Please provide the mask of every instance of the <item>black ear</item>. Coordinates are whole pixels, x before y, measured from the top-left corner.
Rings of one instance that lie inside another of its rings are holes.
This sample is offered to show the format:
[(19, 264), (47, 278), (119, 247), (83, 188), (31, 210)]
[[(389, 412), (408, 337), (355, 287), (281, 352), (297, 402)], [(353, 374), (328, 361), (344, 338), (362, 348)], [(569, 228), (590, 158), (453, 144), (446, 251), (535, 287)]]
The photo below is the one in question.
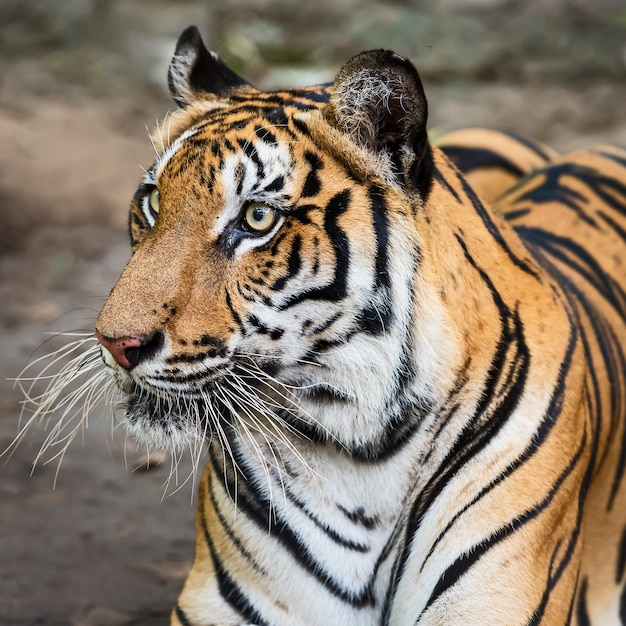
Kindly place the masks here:
[(225, 96), (231, 91), (246, 86), (251, 86), (247, 82), (227, 67), (217, 54), (206, 49), (197, 26), (188, 26), (179, 37), (174, 55), (170, 63), (168, 74), (168, 83), (171, 96), (179, 106), (184, 108), (194, 101), (201, 98)]
[(387, 152), (394, 169), (407, 183), (417, 187), (425, 197), (429, 189), (432, 169), (432, 156), (427, 136), (427, 102), (419, 75), (412, 63), (391, 51), (376, 50), (360, 53), (342, 67), (335, 80), (334, 89), (326, 114), (327, 120), (361, 146), (375, 153)]

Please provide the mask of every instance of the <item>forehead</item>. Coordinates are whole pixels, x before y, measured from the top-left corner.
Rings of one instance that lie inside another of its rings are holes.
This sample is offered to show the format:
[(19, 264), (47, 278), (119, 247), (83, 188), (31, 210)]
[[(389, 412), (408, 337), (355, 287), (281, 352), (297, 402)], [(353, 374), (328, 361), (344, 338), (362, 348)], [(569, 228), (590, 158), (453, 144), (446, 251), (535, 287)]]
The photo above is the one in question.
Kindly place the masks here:
[(155, 144), (164, 147), (155, 164), (156, 171), (161, 170), (172, 157), (182, 149), (189, 158), (213, 155), (218, 156), (219, 152), (225, 150), (229, 151), (246, 150), (250, 142), (260, 139), (267, 143), (288, 141), (298, 135), (298, 141), (302, 141), (303, 119), (307, 112), (319, 110), (327, 103), (331, 90), (329, 84), (312, 87), (270, 92), (259, 92), (255, 90), (243, 90), (224, 100), (208, 100), (200, 102), (189, 108), (178, 111), (166, 120), (158, 130)]

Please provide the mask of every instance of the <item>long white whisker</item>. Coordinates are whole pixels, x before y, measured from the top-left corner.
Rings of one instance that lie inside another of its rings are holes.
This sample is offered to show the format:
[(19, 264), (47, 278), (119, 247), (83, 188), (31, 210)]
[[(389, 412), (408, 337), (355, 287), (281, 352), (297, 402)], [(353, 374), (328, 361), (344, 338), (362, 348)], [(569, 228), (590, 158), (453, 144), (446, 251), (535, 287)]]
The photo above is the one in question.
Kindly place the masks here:
[[(11, 444), (2, 454), (15, 449), (33, 423), (49, 417), (57, 411), (63, 409), (60, 420), (61, 423), (80, 414), (84, 417), (84, 410), (76, 409), (80, 399), (88, 395), (95, 385), (102, 381), (100, 374), (102, 365), (99, 359), (99, 350), (92, 335), (86, 336), (75, 333), (67, 334), (71, 336), (84, 336), (79, 340), (71, 342), (46, 355), (35, 359), (27, 365), (15, 379), (15, 383), (21, 390), (24, 398), (21, 402), (22, 406), (19, 431)], [(45, 362), (38, 375), (26, 376), (26, 373)], [(83, 379), (78, 388), (74, 389), (70, 385), (79, 379)], [(38, 391), (39, 383), (48, 381), (42, 391)], [(23, 423), (24, 414), (30, 412), (29, 418)], [(67, 360), (76, 351), (78, 354)]]
[(298, 387), (292, 386), (291, 388), (265, 372), (255, 364), (251, 367), (245, 365), (239, 364), (241, 370), (251, 376), (251, 378), (258, 380), (266, 384), (268, 388), (280, 398), (286, 402), (285, 410), (291, 415), (297, 419), (303, 419), (303, 416), (322, 430), (328, 438), (341, 446), (341, 442), (313, 416), (301, 407), (292, 394), (286, 395), (293, 389), (301, 389), (314, 388), (316, 385)]
[(237, 350), (237, 352), (233, 353), (234, 358), (241, 357), (246, 357), (250, 359), (265, 359), (269, 361), (276, 360), (283, 360), (287, 361), (291, 363), (295, 363), (314, 366), (320, 368), (324, 366), (320, 363), (304, 359), (299, 359), (291, 357), (280, 355), (267, 355), (267, 356), (251, 353), (244, 352)]
[(221, 387), (216, 390), (221, 400), (232, 414), (238, 416), (237, 425), (245, 432), (247, 441), (252, 447), (259, 461), (259, 464), (265, 477), (268, 490), (268, 495), (270, 514), (268, 517), (268, 524), (271, 526), (274, 509), (274, 504), (273, 487), (270, 474), (265, 456), (258, 443), (250, 431), (247, 424), (240, 414), (235, 406), (231, 401), (231, 399), (237, 400), (236, 397), (231, 396), (226, 389)]
[[(298, 461), (311, 477), (321, 478), (312, 469), (302, 454), (294, 444), (293, 440), (288, 437), (288, 433), (299, 439), (307, 440), (299, 431), (281, 417), (280, 413), (273, 409), (285, 410), (283, 406), (276, 403), (272, 397), (262, 392), (256, 387), (251, 385), (240, 376), (229, 382), (233, 387), (239, 390), (239, 395), (231, 394), (241, 408), (253, 421), (255, 429), (263, 435), (269, 446), (271, 445), (268, 437), (285, 447)], [(284, 469), (277, 465), (277, 469), (282, 473)]]

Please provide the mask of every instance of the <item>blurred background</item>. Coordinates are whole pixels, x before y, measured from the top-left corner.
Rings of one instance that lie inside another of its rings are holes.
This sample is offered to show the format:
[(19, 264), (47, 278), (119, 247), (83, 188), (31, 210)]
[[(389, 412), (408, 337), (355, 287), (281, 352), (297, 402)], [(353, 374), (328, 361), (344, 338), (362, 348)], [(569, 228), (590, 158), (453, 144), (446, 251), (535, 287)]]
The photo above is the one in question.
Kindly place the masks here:
[[(172, 106), (165, 90), (167, 66), (180, 30), (193, 23), (199, 26), (207, 42), (238, 72), (258, 87), (297, 86), (330, 80), (343, 62), (362, 49), (386, 47), (412, 58), (421, 73), (430, 103), (431, 129), (435, 134), (474, 124), (508, 129), (537, 138), (563, 151), (600, 142), (626, 143), (626, 0), (399, 0), (383, 3), (372, 0), (316, 0), (312, 3), (276, 0), (0, 0), (0, 450), (7, 448), (17, 432), (21, 394), (11, 381), (28, 360), (53, 348), (46, 333), (92, 327), (98, 310), (128, 258), (125, 212), (135, 187), (152, 156), (147, 132)], [(0, 626), (33, 624), (85, 626), (165, 623), (193, 556), (193, 484), (165, 487), (170, 461), (144, 472), (145, 458), (120, 432), (111, 433), (111, 418), (95, 411), (84, 434), (68, 449), (54, 487), (57, 461), (31, 469), (46, 432), (34, 427), (6, 464), (0, 466)], [(189, 468), (182, 464), (179, 483), (183, 483)]]

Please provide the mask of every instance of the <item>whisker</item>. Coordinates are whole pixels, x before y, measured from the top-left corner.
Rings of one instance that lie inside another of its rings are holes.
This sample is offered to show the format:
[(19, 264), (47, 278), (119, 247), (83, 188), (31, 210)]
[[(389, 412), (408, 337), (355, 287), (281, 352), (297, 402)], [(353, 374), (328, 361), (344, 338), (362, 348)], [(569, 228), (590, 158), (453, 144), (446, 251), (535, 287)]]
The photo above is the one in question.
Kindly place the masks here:
[[(273, 402), (267, 403), (259, 394), (259, 389), (251, 385), (240, 377), (229, 383), (236, 386), (239, 390), (239, 395), (231, 393), (237, 404), (253, 421), (256, 429), (263, 435), (270, 447), (269, 437), (277, 443), (282, 444), (298, 461), (305, 470), (312, 476), (317, 473), (313, 471), (302, 454), (287, 435), (289, 433), (302, 440), (308, 440), (300, 432), (282, 418), (274, 409), (284, 410), (284, 406), (276, 404), (271, 397), (265, 396)], [(283, 469), (277, 465), (277, 469), (282, 473)]]
[(283, 360), (291, 363), (295, 363), (314, 366), (317, 367), (324, 367), (323, 365), (317, 362), (304, 359), (295, 358), (282, 355), (266, 355), (243, 352), (238, 350), (232, 354), (236, 358), (244, 357), (252, 360), (252, 362), (257, 359), (262, 359), (270, 361), (275, 360)]
[(250, 375), (253, 380), (258, 380), (266, 384), (269, 389), (286, 402), (288, 406), (284, 407), (287, 412), (295, 418), (305, 421), (302, 416), (322, 430), (327, 437), (339, 445), (343, 446), (333, 433), (326, 428), (313, 416), (302, 407), (298, 402), (296, 397), (292, 395), (287, 395), (291, 390), (306, 389), (314, 388), (319, 385), (295, 386), (286, 385), (274, 377), (268, 374), (255, 364), (249, 367), (239, 364), (240, 369)]
[(148, 133), (149, 139), (150, 142), (156, 157), (159, 158), (160, 154), (157, 148), (151, 132), (148, 126), (146, 124), (145, 126), (146, 132)]
[[(82, 398), (89, 398), (95, 386), (103, 381), (99, 351), (95, 338), (90, 332), (88, 337), (78, 333), (68, 333), (67, 336), (83, 336), (83, 338), (69, 343), (51, 352), (28, 363), (14, 380), (15, 384), (23, 394), (18, 433), (3, 454), (12, 451), (8, 458), (23, 439), (27, 431), (35, 422), (48, 419), (60, 409), (64, 410), (54, 431), (57, 435), (65, 419), (72, 419), (85, 411), (77, 407)], [(37, 375), (26, 376), (26, 374), (44, 363)], [(82, 378), (81, 384), (76, 388), (71, 385)], [(51, 440), (48, 438), (43, 446), (44, 450)], [(31, 414), (24, 424), (25, 413)], [(40, 383), (46, 383), (42, 391)], [(88, 402), (86, 406), (91, 407), (92, 402)]]
[(267, 466), (267, 460), (258, 443), (252, 435), (245, 421), (241, 417), (235, 406), (231, 403), (231, 399), (226, 389), (219, 387), (216, 390), (221, 400), (233, 414), (239, 417), (237, 423), (244, 431), (247, 436), (247, 440), (251, 445), (259, 461), (260, 467), (265, 477), (268, 490), (268, 497), (270, 509), (270, 514), (268, 517), (268, 523), (271, 527), (274, 506), (273, 487), (269, 470)]

